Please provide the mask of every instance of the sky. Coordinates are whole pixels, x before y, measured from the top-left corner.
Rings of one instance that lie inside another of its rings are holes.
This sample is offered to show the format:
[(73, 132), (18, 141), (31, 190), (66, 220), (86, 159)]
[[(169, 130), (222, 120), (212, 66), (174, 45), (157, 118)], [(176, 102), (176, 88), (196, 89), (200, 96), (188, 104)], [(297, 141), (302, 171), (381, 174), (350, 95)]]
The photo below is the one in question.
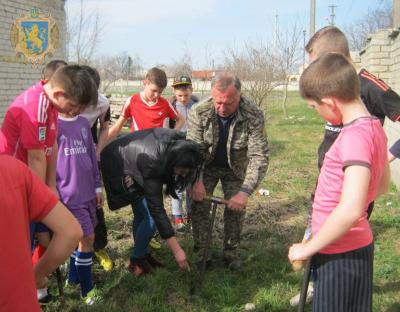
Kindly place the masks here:
[[(210, 67), (213, 61), (217, 64), (222, 60), (224, 53), (228, 48), (237, 48), (248, 42), (272, 42), (277, 24), (279, 30), (284, 32), (290, 30), (294, 22), (306, 31), (306, 42), (309, 37), (309, 22), (310, 0), (305, 0), (84, 0), (84, 8), (88, 11), (98, 10), (103, 28), (100, 37), (100, 41), (96, 50), (96, 56), (105, 55), (114, 55), (125, 52), (132, 56), (138, 55), (146, 68), (162, 64), (171, 64), (180, 60), (185, 53), (190, 55), (192, 59), (192, 64), (195, 69)], [(385, 0), (316, 0), (316, 30), (329, 24), (330, 18), (330, 6), (335, 5), (335, 25), (343, 29), (347, 25), (353, 21), (361, 18), (370, 9), (383, 5)], [(67, 15), (74, 16), (79, 12), (80, 0), (66, 0)]]

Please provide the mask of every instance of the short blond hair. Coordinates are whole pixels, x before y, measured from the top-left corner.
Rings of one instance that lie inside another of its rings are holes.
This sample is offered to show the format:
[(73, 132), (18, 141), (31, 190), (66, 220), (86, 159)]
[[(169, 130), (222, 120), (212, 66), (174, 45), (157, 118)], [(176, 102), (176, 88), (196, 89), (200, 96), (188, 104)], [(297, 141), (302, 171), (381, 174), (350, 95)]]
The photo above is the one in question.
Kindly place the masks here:
[(334, 26), (327, 26), (317, 31), (310, 39), (306, 45), (305, 49), (308, 54), (314, 53), (315, 56), (318, 57), (325, 53), (334, 52), (339, 53), (350, 59), (350, 54), (349, 45), (346, 37), (342, 31), (338, 28)]

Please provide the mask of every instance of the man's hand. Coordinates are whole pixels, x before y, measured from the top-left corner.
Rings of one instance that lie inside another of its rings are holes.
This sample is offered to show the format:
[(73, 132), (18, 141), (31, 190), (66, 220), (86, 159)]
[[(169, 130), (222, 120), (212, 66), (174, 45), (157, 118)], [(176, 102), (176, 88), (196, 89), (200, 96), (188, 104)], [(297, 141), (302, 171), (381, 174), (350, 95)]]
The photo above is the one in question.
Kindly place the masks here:
[(249, 195), (247, 193), (240, 191), (239, 192), (229, 199), (228, 204), (229, 205), (227, 205), (229, 209), (239, 212), (243, 211), (246, 207), (248, 198)]
[(199, 202), (203, 201), (206, 194), (205, 188), (203, 182), (201, 181), (197, 181), (193, 186), (191, 192), (191, 198), (195, 201)]
[(104, 197), (102, 192), (97, 192), (96, 195), (96, 200), (97, 208), (100, 209), (103, 207), (104, 203)]

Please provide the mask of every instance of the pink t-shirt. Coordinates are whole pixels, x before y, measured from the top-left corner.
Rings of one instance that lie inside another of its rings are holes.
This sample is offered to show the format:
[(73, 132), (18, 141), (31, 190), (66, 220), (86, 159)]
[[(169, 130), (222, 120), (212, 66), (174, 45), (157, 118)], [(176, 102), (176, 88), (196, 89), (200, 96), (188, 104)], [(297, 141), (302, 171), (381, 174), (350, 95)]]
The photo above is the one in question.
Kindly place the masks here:
[(57, 132), (57, 119), (58, 113), (56, 109), (49, 100), (43, 88), (43, 83), (41, 82), (32, 86), (17, 97), (7, 110), (0, 133), (0, 152), (14, 156), (27, 164), (27, 151), (34, 149), (44, 149), (47, 160), (51, 156), (53, 146), (55, 143)]
[(158, 98), (157, 102), (153, 103), (149, 103), (144, 100), (141, 93), (137, 93), (128, 99), (122, 110), (122, 115), (126, 118), (132, 118), (131, 127), (131, 131), (142, 130), (152, 128), (163, 128), (163, 123), (166, 118), (177, 119), (177, 112), (173, 107), (167, 100), (162, 97)]
[(373, 236), (367, 218), (367, 210), (369, 203), (375, 199), (380, 181), (383, 174), (385, 165), (387, 161), (387, 139), (379, 120), (374, 117), (361, 117), (344, 126), (338, 137), (325, 156), (319, 177), (313, 205), (312, 222), (312, 231), (314, 235), (318, 232), (330, 214), (336, 207), (339, 203), (342, 191), (344, 176), (344, 169), (349, 166), (354, 165), (359, 165), (368, 167), (371, 171), (371, 176), (367, 198), (364, 213), (355, 225), (343, 236), (333, 243), (319, 252), (327, 254), (340, 253), (364, 247), (370, 244), (373, 240)]

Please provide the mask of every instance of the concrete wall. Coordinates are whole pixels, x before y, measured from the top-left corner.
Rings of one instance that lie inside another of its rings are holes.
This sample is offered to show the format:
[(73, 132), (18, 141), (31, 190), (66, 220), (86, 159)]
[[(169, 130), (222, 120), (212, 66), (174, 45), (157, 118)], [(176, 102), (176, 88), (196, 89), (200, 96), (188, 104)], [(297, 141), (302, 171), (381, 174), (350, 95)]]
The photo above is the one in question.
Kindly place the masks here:
[[(357, 66), (363, 67), (390, 85), (393, 90), (400, 94), (400, 40), (399, 29), (383, 29), (375, 34), (370, 35), (369, 41), (365, 49), (360, 54), (359, 62)], [(388, 143), (390, 147), (396, 140), (400, 139), (400, 122), (393, 122), (387, 119), (385, 120), (385, 128), (388, 138)], [(391, 165), (392, 179), (399, 189), (400, 187), (400, 160), (395, 160)]]
[(42, 67), (41, 65), (34, 69), (30, 63), (25, 63), (24, 58), (17, 58), (14, 50), (11, 44), (10, 35), (11, 28), (16, 18), (30, 13), (31, 8), (35, 7), (39, 8), (41, 13), (50, 13), (56, 22), (59, 30), (60, 38), (60, 44), (53, 57), (46, 57), (45, 63), (52, 59), (65, 59), (66, 55), (65, 44), (66, 40), (65, 36), (66, 32), (66, 17), (64, 7), (65, 1), (59, 0), (0, 0), (0, 125), (2, 122), (6, 109), (15, 97), (22, 91), (40, 79)]

